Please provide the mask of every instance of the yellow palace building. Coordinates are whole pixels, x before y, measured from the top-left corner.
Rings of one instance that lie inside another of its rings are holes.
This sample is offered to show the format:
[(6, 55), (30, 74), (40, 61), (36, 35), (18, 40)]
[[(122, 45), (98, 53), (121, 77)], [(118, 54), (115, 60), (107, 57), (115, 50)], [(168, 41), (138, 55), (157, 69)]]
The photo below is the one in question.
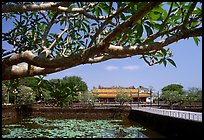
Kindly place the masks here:
[(98, 97), (100, 103), (101, 102), (115, 102), (115, 100), (114, 100), (118, 92), (119, 93), (124, 92), (126, 93), (133, 98), (133, 101), (131, 102), (137, 102), (139, 101), (141, 103), (148, 103), (150, 100), (151, 95), (150, 94), (147, 90), (144, 90), (133, 87), (135, 86), (127, 87), (104, 87), (100, 86), (97, 88), (94, 87), (92, 91), (90, 92), (94, 95)]

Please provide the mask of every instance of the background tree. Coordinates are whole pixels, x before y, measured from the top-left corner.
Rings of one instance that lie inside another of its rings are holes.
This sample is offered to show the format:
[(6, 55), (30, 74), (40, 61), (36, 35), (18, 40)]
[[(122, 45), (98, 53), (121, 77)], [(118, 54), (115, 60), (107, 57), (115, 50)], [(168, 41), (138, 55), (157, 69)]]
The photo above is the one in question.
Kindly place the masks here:
[(88, 91), (88, 87), (86, 83), (83, 81), (81, 77), (77, 76), (68, 76), (70, 77), (65, 76), (62, 80), (62, 82), (68, 84), (70, 89), (72, 89), (73, 92), (84, 91), (82, 92)]
[(175, 66), (177, 66), (171, 58), (172, 54), (171, 49), (165, 47), (182, 39), (187, 39), (192, 37), (198, 46), (199, 36), (202, 36), (202, 2), (54, 2), (6, 2), (2, 2), (2, 12), (3, 24), (10, 20), (13, 24), (11, 29), (3, 30), (2, 37), (2, 41), (7, 43), (5, 47), (3, 44), (2, 53), (2, 74), (3, 80), (13, 79), (21, 77), (27, 77), (37, 75), (43, 75), (56, 72), (79, 65), (96, 63), (115, 58), (124, 58), (138, 55), (150, 66), (163, 63), (166, 67), (168, 61)]
[(6, 98), (7, 104), (12, 103), (16, 103), (16, 100), (19, 83), (19, 79), (14, 79), (12, 80), (7, 80), (2, 82), (2, 86), (4, 86), (4, 90), (6, 90), (4, 96), (5, 97), (6, 95), (7, 100)]
[(35, 101), (35, 95), (31, 87), (23, 86), (25, 85), (20, 85), (18, 88), (17, 100), (17, 104), (28, 104), (36, 102)]
[(185, 99), (185, 95), (184, 94), (185, 92), (183, 90), (183, 86), (179, 84), (171, 84), (169, 85), (168, 85), (163, 88), (162, 89), (162, 93), (160, 97), (160, 99), (165, 101), (166, 104), (167, 102), (168, 106), (169, 104), (171, 108), (173, 108), (173, 104), (177, 103), (180, 104), (184, 103)]
[(62, 107), (72, 103), (73, 102), (78, 100), (79, 93), (82, 93), (87, 91), (88, 89), (86, 84), (83, 80), (82, 82), (82, 78), (77, 76), (71, 76), (69, 77), (65, 77), (62, 79), (54, 79), (47, 81), (47, 90), (51, 91), (50, 92), (50, 95), (54, 104), (56, 103), (58, 105)]
[(86, 83), (83, 80), (82, 82), (82, 78), (77, 76), (71, 76), (69, 77), (65, 76), (62, 80), (62, 82), (66, 84), (69, 88), (70, 93), (69, 91), (69, 93), (70, 103), (74, 101), (78, 101), (78, 98), (76, 98), (80, 95), (78, 94), (81, 93), (88, 91), (88, 87)]
[(37, 102), (41, 102), (47, 100), (47, 98), (49, 98), (45, 87), (46, 85), (46, 80), (42, 79), (45, 77), (43, 76), (37, 76), (33, 77), (29, 77), (21, 78), (17, 79), (19, 80), (19, 85), (22, 85), (32, 88), (32, 89), (35, 94), (35, 101)]
[(169, 85), (168, 85), (162, 88), (162, 92), (169, 91), (178, 91), (181, 95), (184, 91), (183, 90), (183, 86), (179, 84), (171, 84)]
[(199, 89), (195, 87), (192, 87), (187, 90), (189, 91), (186, 91), (186, 96), (185, 101), (191, 105), (193, 103), (198, 102), (202, 102), (202, 90)]
[(122, 92), (122, 91), (118, 93), (117, 94), (115, 98), (115, 100), (117, 103), (118, 101), (121, 107), (122, 105), (123, 107), (124, 103), (132, 101), (133, 99), (130, 95), (130, 93), (126, 92)]
[(7, 98), (7, 93), (8, 95), (7, 91), (8, 89), (6, 85), (2, 82), (2, 104), (8, 103)]
[(78, 100), (82, 103), (86, 105), (92, 106), (92, 108), (97, 100), (98, 102), (98, 98), (97, 95), (94, 95), (87, 92), (83, 92), (79, 95), (81, 96), (78, 96)]
[(45, 87), (47, 87), (47, 83), (46, 80), (42, 79), (45, 77), (43, 76), (40, 76), (36, 77), (37, 82), (38, 83), (33, 86), (34, 88), (35, 93), (36, 91), (36, 96), (35, 100), (37, 101), (44, 102), (47, 100), (49, 100), (50, 97), (48, 93), (48, 89)]

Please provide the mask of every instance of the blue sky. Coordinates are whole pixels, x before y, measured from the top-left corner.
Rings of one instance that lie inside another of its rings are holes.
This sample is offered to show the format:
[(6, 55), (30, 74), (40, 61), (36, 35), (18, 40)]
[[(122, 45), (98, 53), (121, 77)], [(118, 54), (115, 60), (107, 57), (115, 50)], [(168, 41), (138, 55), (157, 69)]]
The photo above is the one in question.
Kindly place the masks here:
[[(177, 67), (175, 67), (169, 63), (168, 63), (166, 68), (163, 64), (161, 65), (149, 66), (141, 59), (139, 59), (139, 56), (136, 56), (128, 58), (118, 59), (114, 59), (99, 63), (95, 64), (87, 64), (78, 66), (59, 72), (48, 75), (45, 79), (51, 79), (62, 78), (66, 76), (80, 76), (87, 84), (90, 91), (94, 87), (92, 86), (98, 87), (99, 85), (104, 86), (136, 86), (134, 87), (143, 86), (148, 88), (152, 86), (155, 92), (159, 91), (165, 86), (172, 84), (180, 84), (184, 86), (184, 89), (187, 89), (191, 87), (195, 87), (202, 88), (202, 38), (199, 38), (201, 41), (197, 47), (192, 38), (188, 40), (181, 40), (166, 47), (167, 48), (171, 48), (173, 55), (172, 59), (176, 62)], [(2, 31), (7, 30), (12, 27), (9, 23), (3, 20), (2, 25)], [(3, 42), (3, 48), (11, 48), (7, 44)]]

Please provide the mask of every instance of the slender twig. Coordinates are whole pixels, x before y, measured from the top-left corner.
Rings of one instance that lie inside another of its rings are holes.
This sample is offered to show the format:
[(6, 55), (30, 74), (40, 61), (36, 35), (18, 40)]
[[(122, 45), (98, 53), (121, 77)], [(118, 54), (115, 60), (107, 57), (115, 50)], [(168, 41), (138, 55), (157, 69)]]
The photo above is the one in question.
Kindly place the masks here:
[(172, 10), (173, 4), (175, 2), (172, 2), (169, 10), (167, 16), (164, 21), (159, 30), (160, 33), (161, 29), (162, 31), (165, 25), (166, 27), (166, 24), (170, 16)]
[(190, 7), (186, 16), (183, 22), (183, 27), (185, 28), (188, 22), (189, 17), (192, 13), (197, 3), (198, 2), (193, 2)]
[(113, 17), (115, 17), (122, 12), (126, 10), (129, 6), (124, 6), (126, 7), (121, 7), (121, 8), (114, 12), (114, 14), (113, 14), (106, 19), (101, 25), (94, 35), (89, 45), (88, 46), (89, 49), (93, 44), (93, 43), (98, 36), (102, 31), (104, 29), (105, 25), (109, 23)]
[[(144, 39), (144, 41), (140, 44), (143, 45), (147, 44), (151, 42), (160, 36), (171, 33), (172, 32), (176, 30), (178, 30), (182, 28), (184, 23), (181, 24), (176, 26), (175, 26), (172, 28), (166, 31), (161, 32), (161, 30), (159, 33), (159, 31), (156, 33), (151, 35)], [(187, 24), (192, 22), (197, 21), (197, 19), (201, 18), (199, 17), (195, 18), (193, 18), (188, 21), (187, 20)]]
[(57, 21), (56, 18), (58, 14), (59, 13), (55, 13), (54, 15), (48, 24), (46, 28), (42, 37), (42, 47), (45, 51), (46, 47), (46, 42), (48, 34), (53, 24)]
[(113, 2), (110, 2), (109, 8), (108, 17), (110, 16), (112, 7)]
[(144, 55), (142, 55), (143, 60), (150, 66), (154, 65), (152, 64), (148, 61)]
[(3, 53), (2, 52), (2, 57), (4, 57), (13, 53), (16, 53), (17, 52), (16, 49), (11, 51)]
[(61, 37), (68, 29), (69, 28), (65, 28), (56, 38), (49, 47), (48, 50), (50, 50)]
[(45, 14), (41, 9), (39, 12), (47, 22), (48, 24), (49, 22), (49, 21)]

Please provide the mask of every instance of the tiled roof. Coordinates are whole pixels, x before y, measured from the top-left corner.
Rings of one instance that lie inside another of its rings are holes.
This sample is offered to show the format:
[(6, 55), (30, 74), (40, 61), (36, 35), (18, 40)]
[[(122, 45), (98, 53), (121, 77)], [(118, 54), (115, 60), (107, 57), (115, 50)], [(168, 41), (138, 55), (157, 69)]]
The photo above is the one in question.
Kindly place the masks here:
[[(99, 94), (101, 93), (97, 94), (92, 94), (95, 95), (100, 98), (115, 98), (117, 94), (116, 93), (114, 94), (108, 93), (110, 94), (106, 93), (102, 94), (104, 93)], [(141, 93), (140, 92), (139, 97), (148, 97), (151, 95), (148, 93)], [(138, 94), (132, 94), (131, 96), (134, 98), (138, 98)], [(129, 95), (130, 97), (130, 94)]]
[(138, 91), (138, 89), (94, 89), (93, 88), (92, 93), (113, 93), (126, 92), (137, 93)]

